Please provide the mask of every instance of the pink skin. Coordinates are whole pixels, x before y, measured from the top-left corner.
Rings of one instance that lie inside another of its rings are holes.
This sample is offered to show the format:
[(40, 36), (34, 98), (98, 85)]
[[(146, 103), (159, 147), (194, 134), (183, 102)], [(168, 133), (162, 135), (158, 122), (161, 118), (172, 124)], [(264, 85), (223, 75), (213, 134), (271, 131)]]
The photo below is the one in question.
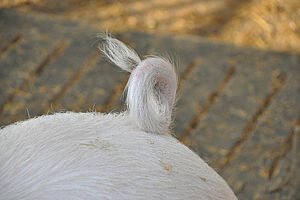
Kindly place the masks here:
[[(154, 64), (150, 62), (156, 61), (158, 65), (162, 68), (168, 68), (172, 70), (173, 70), (169, 63), (159, 58), (148, 58), (141, 62), (137, 68), (139, 69), (137, 70), (135, 75), (139, 78), (137, 79), (144, 79), (144, 76), (146, 72), (146, 70), (150, 70), (148, 69)], [(175, 89), (175, 84), (171, 84), (166, 80), (162, 77), (158, 76), (157, 79), (157, 85), (160, 90), (165, 97), (167, 98), (169, 103), (170, 109), (172, 108), (174, 99), (173, 95), (172, 95)]]
[(150, 67), (146, 62), (142, 62), (139, 67), (139, 69), (136, 74), (136, 75), (139, 79), (143, 77), (145, 73), (146, 70)]

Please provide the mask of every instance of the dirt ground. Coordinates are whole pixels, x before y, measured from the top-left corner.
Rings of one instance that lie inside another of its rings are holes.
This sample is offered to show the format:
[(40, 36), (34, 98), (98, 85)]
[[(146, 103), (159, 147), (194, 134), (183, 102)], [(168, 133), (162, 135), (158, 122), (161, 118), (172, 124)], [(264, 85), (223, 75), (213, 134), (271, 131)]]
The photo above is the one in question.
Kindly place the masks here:
[(277, 51), (284, 51), (300, 53), (300, 0), (211, 0), (207, 1), (203, 0), (168, 0), (164, 1), (158, 0), (84, 0), (67, 0), (63, 1), (53, 0), (1, 0), (0, 7), (16, 7), (22, 11), (39, 12), (59, 17), (71, 19), (82, 20), (109, 30), (115, 32), (115, 31), (138, 30), (147, 32), (164, 33), (175, 33), (196, 35), (212, 39), (218, 41), (244, 46), (248, 46)]

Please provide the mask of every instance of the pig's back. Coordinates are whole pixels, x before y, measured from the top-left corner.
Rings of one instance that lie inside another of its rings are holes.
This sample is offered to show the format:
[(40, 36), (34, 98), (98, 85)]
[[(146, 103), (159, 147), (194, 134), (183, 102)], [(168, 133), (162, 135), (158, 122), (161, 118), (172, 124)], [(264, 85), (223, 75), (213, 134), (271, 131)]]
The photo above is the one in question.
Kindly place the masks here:
[(170, 135), (160, 135), (138, 131), (134, 122), (131, 122), (125, 114), (118, 115), (114, 114), (104, 115), (93, 113), (58, 113), (54, 115), (40, 117), (6, 127), (0, 130), (0, 199), (6, 200), (13, 199), (236, 199), (234, 195), (223, 179), (195, 154)]

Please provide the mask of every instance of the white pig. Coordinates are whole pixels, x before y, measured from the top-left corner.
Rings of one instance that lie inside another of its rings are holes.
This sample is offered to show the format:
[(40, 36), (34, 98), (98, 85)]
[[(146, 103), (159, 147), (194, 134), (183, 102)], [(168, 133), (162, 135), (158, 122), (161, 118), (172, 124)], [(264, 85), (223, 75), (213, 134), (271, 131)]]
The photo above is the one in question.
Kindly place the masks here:
[(106, 35), (101, 35), (102, 43), (101, 50), (111, 61), (121, 68), (132, 73), (126, 87), (127, 95), (127, 111), (118, 114), (84, 113), (69, 112), (46, 115), (9, 125), (0, 130), (0, 200), (111, 200), (164, 199), (231, 200), (237, 198), (224, 180), (197, 155), (171, 135), (170, 126), (177, 85), (177, 76), (171, 63), (165, 59), (158, 57), (149, 57), (142, 61), (137, 54), (123, 43)]

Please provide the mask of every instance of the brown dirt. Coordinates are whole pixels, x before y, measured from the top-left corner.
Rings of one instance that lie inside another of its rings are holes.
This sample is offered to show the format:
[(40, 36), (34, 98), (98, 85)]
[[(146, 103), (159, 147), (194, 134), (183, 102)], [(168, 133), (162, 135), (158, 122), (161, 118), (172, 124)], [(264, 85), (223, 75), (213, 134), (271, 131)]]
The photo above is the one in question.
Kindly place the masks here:
[(102, 27), (111, 31), (141, 30), (142, 31), (160, 33), (176, 33), (197, 35), (215, 40), (243, 46), (248, 46), (271, 50), (282, 51), (286, 51), (300, 53), (300, 4), (299, 0), (214, 0), (206, 1), (202, 0), (198, 1), (194, 0), (170, 0), (166, 1), (156, 0), (141, 1), (135, 0), (67, 0), (63, 1), (53, 0), (17, 0), (3, 2), (10, 2), (9, 6), (15, 6), (24, 11), (43, 12), (54, 16), (72, 19), (82, 20)]

